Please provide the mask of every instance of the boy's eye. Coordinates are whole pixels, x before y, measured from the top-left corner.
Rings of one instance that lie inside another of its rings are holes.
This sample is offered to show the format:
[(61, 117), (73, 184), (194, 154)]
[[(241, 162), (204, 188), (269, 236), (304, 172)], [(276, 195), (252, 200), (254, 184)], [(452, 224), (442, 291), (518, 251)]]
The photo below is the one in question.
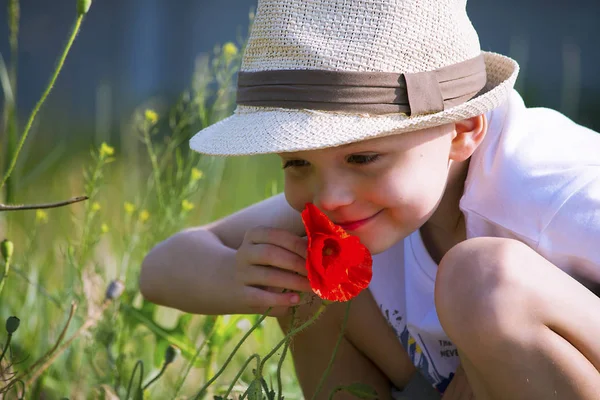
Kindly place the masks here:
[(309, 165), (307, 161), (298, 159), (296, 160), (289, 160), (284, 163), (283, 168), (284, 169), (288, 168), (289, 167), (302, 167), (307, 166)]
[(379, 158), (380, 154), (355, 154), (347, 157), (346, 161), (349, 163), (358, 164), (367, 164), (371, 163), (375, 161)]

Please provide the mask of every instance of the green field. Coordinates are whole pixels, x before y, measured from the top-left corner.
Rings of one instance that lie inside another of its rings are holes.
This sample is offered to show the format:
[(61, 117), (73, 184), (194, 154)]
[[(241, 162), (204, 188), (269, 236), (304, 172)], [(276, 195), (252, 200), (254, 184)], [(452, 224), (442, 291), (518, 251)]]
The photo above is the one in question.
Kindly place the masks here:
[[(201, 225), (279, 192), (283, 186), (280, 163), (274, 156), (225, 158), (201, 156), (189, 151), (188, 140), (196, 131), (233, 113), (233, 79), (241, 57), (237, 46), (229, 43), (199, 61), (191, 86), (175, 105), (159, 110), (141, 109), (132, 116), (128, 131), (116, 142), (77, 145), (54, 143), (36, 133), (35, 144), (23, 136), (33, 118), (18, 122), (11, 98), (5, 96), (2, 176), (6, 178), (11, 159), (18, 160), (16, 173), (2, 186), (3, 204), (36, 204), (60, 201), (83, 195), (90, 199), (58, 208), (23, 210), (1, 210), (0, 232), (14, 247), (11, 257), (5, 251), (1, 266), (0, 317), (6, 320), (15, 315), (21, 324), (12, 334), (1, 328), (2, 359), (0, 365), (3, 398), (52, 399), (115, 399), (138, 398), (140, 386), (146, 399), (195, 398), (202, 386), (218, 371), (242, 337), (260, 316), (204, 316), (187, 314), (144, 301), (137, 285), (142, 258), (157, 243), (184, 228)], [(236, 382), (234, 378), (253, 354), (264, 357), (283, 336), (275, 320), (266, 318), (240, 348), (223, 374), (209, 387), (204, 399), (222, 394), (233, 384), (231, 397), (238, 398), (254, 380), (255, 363), (248, 365)], [(287, 399), (301, 398), (289, 355), (280, 371), (282, 395)], [(279, 350), (266, 364), (263, 373), (264, 383), (277, 391)], [(107, 289), (113, 280), (123, 284), (125, 290), (115, 299), (107, 299)], [(4, 93), (14, 71), (2, 64)], [(11, 19), (11, 49), (15, 51), (19, 40)], [(22, 137), (25, 145), (19, 155), (17, 143)], [(165, 354), (176, 357), (165, 366)], [(18, 1), (11, 0), (10, 5), (18, 7)]]

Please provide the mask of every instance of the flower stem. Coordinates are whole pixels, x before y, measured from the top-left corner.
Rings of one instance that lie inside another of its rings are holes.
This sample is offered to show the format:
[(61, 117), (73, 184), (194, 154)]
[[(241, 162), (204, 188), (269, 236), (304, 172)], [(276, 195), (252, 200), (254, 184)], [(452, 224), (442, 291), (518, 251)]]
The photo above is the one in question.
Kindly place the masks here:
[[(73, 341), (90, 328), (102, 317), (105, 311), (111, 303), (110, 301), (105, 301), (101, 306), (99, 311), (95, 315), (89, 316), (81, 326), (63, 343), (59, 346), (60, 343), (64, 337), (69, 323), (73, 315), (70, 314), (69, 319), (54, 347), (43, 357), (39, 361), (45, 360), (44, 364), (40, 366), (37, 370), (32, 373), (25, 383), (27, 387), (34, 382), (46, 369), (50, 367), (57, 357), (63, 353), (71, 344)], [(24, 373), (20, 376), (26, 376), (32, 369), (31, 367)]]
[(278, 349), (291, 338), (300, 332), (305, 329), (317, 320), (319, 316), (323, 313), (327, 306), (325, 303), (322, 303), (316, 313), (308, 320), (297, 328), (293, 329), (277, 344), (273, 350), (264, 357), (257, 372), (257, 376), (262, 373), (262, 369), (264, 368), (264, 365), (269, 358), (273, 356)]
[(174, 394), (172, 398), (176, 398), (184, 384), (185, 380), (189, 374), (197, 359), (200, 353), (212, 337), (218, 326), (217, 320), (221, 316), (216, 316), (214, 323), (209, 333), (198, 348), (192, 359), (188, 364), (185, 371), (183, 375), (179, 381)]
[(1, 363), (6, 353), (7, 349), (8, 349), (12, 338), (12, 334), (10, 333), (9, 332), (7, 339), (7, 341), (5, 345), (1, 355), (0, 356), (0, 371), (1, 369)]
[(84, 15), (79, 15), (76, 20), (69, 38), (61, 56), (58, 61), (57, 65), (49, 83), (41, 97), (32, 112), (28, 120), (15, 152), (14, 153), (8, 169), (5, 174), (0, 185), (0, 189), (4, 187), (5, 183), (12, 173), (16, 165), (17, 160), (26, 139), (36, 117), (41, 107), (44, 103), (47, 97), (51, 91), (62, 69), (67, 56), (80, 29)]
[(266, 311), (257, 321), (246, 333), (238, 343), (230, 354), (221, 368), (213, 377), (205, 383), (198, 393), (194, 399), (197, 400), (201, 399), (205, 394), (208, 387), (220, 376), (241, 346), (250, 335), (260, 324), (267, 316), (270, 311), (271, 311), (272, 307), (269, 307)]
[(260, 363), (260, 357), (259, 355), (255, 353), (249, 357), (243, 365), (238, 373), (234, 379), (233, 379), (224, 396), (223, 396), (225, 400), (227, 400), (228, 397), (231, 392), (232, 391), (235, 384), (240, 378), (246, 368), (253, 359), (257, 359), (257, 363)]
[(142, 391), (147, 389), (147, 388), (161, 377), (164, 373), (168, 365), (168, 363), (166, 362), (164, 362), (162, 367), (158, 374), (150, 381), (145, 385), (143, 386)]
[[(282, 355), (278, 363), (277, 371), (276, 375), (278, 388), (276, 398), (278, 400), (283, 400), (282, 392), (283, 390), (282, 388), (281, 371), (288, 349), (291, 339), (290, 337), (285, 343)], [(292, 314), (290, 324), (291, 327), (293, 327), (295, 322), (295, 317), (297, 309), (297, 306), (292, 308)]]
[(88, 196), (79, 196), (66, 200), (57, 202), (36, 204), (16, 205), (10, 205), (0, 204), (0, 211), (9, 211), (41, 209), (55, 208), (64, 206), (83, 201), (88, 200)]
[[(3, 289), (4, 285), (4, 284), (9, 273), (10, 269), (10, 259), (7, 259), (4, 264), (4, 271), (2, 277), (0, 277), (0, 295)], [(2, 358), (0, 356), (0, 362)]]
[(30, 372), (35, 370), (41, 363), (49, 358), (57, 349), (64, 338), (70, 324), (71, 323), (77, 307), (76, 303), (72, 302), (68, 318), (57, 340), (52, 348), (48, 351), (21, 374), (21, 378), (27, 376)]
[(328, 400), (333, 400), (334, 395), (338, 392), (342, 390), (343, 390), (344, 386), (342, 385), (338, 385), (340, 386), (336, 386), (331, 392), (328, 398)]
[[(130, 378), (126, 396), (124, 400), (129, 400), (130, 395), (134, 377), (136, 372), (138, 368), (139, 365), (140, 369), (140, 375), (138, 387), (138, 393), (143, 389), (141, 389), (144, 370), (143, 362), (139, 359), (136, 363), (133, 371)], [(134, 394), (134, 400), (137, 398)]]
[(144, 125), (143, 132), (143, 136), (144, 140), (151, 163), (153, 172), (153, 176), (158, 199), (160, 208), (164, 208), (164, 198), (162, 192), (162, 188), (160, 178), (161, 171), (158, 165), (158, 161), (153, 146), (149, 131), (150, 127)]
[[(19, 0), (9, 0), (8, 10), (9, 16), (9, 32), (10, 54), (10, 64), (8, 72), (8, 87), (5, 88), (5, 114), (6, 148), (4, 160), (5, 168), (8, 169), (11, 157), (14, 153), (16, 145), (16, 133), (18, 129), (18, 124), (17, 117), (18, 113), (17, 108), (17, 90), (18, 54), (18, 44), (20, 17), (20, 7)], [(12, 204), (14, 196), (15, 176), (6, 181), (5, 192), (5, 201)]]
[(325, 371), (322, 376), (312, 397), (312, 400), (316, 399), (316, 398), (322, 387), (331, 369), (336, 355), (340, 344), (344, 336), (344, 333), (349, 315), (350, 307), (352, 300), (350, 300), (347, 304), (343, 322), (342, 325), (341, 330), (336, 343), (331, 357)]

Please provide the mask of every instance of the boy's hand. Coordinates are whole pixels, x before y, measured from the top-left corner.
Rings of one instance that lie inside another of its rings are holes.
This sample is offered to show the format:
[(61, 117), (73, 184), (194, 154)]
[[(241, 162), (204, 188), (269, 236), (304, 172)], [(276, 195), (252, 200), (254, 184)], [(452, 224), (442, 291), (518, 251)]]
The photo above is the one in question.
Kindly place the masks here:
[[(312, 292), (306, 274), (306, 261), (307, 243), (306, 239), (285, 230), (267, 227), (257, 227), (247, 231), (242, 244), (237, 251), (234, 274), (234, 285), (241, 289), (234, 291), (243, 297), (239, 300), (248, 307), (249, 312), (263, 313), (270, 307), (274, 307), (268, 315), (275, 316), (284, 316), (290, 307), (298, 304), (299, 300), (298, 292)], [(284, 289), (295, 292), (287, 293), (282, 293)]]

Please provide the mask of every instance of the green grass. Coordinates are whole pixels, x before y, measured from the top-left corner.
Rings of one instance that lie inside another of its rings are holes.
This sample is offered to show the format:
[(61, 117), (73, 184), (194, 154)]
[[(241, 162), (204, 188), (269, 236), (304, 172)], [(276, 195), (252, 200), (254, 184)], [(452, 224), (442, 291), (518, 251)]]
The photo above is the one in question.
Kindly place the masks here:
[[(3, 213), (3, 230), (16, 247), (11, 272), (7, 277), (0, 304), (3, 319), (13, 314), (21, 319), (21, 326), (12, 339), (13, 361), (25, 360), (13, 368), (20, 372), (52, 347), (59, 335), (67, 318), (71, 302), (78, 302), (78, 308), (66, 336), (70, 336), (102, 302), (105, 290), (111, 280), (120, 278), (125, 284), (125, 293), (116, 303), (109, 306), (99, 323), (86, 334), (77, 339), (28, 390), (30, 394), (43, 392), (50, 397), (90, 398), (103, 387), (109, 387), (123, 398), (126, 385), (138, 358), (144, 362), (145, 382), (160, 370), (165, 343), (178, 344), (189, 352), (167, 367), (166, 373), (148, 392), (151, 398), (169, 398), (173, 395), (177, 382), (196, 347), (206, 340), (206, 326), (213, 317), (193, 316), (182, 322), (186, 314), (146, 303), (146, 313), (141, 313), (142, 301), (138, 287), (139, 270), (143, 257), (154, 244), (183, 228), (202, 224), (232, 212), (277, 192), (281, 187), (281, 173), (278, 161), (271, 157), (220, 159), (187, 154), (187, 141), (175, 147), (181, 150), (183, 163), (176, 167), (176, 159), (166, 163), (165, 171), (172, 167), (171, 175), (162, 172), (159, 181), (165, 204), (160, 206), (153, 185), (153, 171), (148, 162), (131, 164), (126, 153), (116, 151), (109, 163), (85, 154), (62, 160), (54, 170), (42, 175), (17, 194), (18, 201), (29, 203), (62, 199), (86, 193), (93, 193), (89, 201), (46, 211), (44, 216), (35, 211)], [(181, 395), (192, 396), (221, 364), (243, 333), (238, 327), (247, 317), (220, 317), (219, 328), (198, 358), (198, 362), (183, 385)], [(268, 321), (244, 346), (227, 373), (218, 382), (227, 386), (247, 357), (255, 352), (265, 355), (282, 336), (274, 321)], [(289, 357), (285, 365), (284, 384), (286, 398), (300, 398)], [(195, 183), (190, 183), (191, 167), (203, 171), (203, 177)], [(190, 193), (184, 198), (195, 207), (187, 212), (182, 210), (182, 192)], [(102, 171), (97, 181), (92, 182), (93, 170)], [(241, 379), (248, 384), (252, 378), (249, 370)], [(266, 371), (272, 378), (275, 372), (273, 363)], [(84, 179), (83, 167), (88, 171), (88, 180)], [(120, 391), (113, 388), (120, 381)], [(167, 156), (159, 150), (160, 158)], [(175, 329), (178, 321), (181, 329)]]
[[(233, 110), (233, 77), (239, 66), (241, 52), (231, 44), (216, 48), (214, 56), (200, 58), (190, 88), (171, 109), (159, 110), (157, 114), (143, 110), (133, 116), (130, 130), (116, 145), (96, 143), (88, 149), (72, 146), (51, 148), (43, 139), (44, 133), (38, 133), (34, 143), (27, 135), (66, 59), (71, 41), (69, 40), (48, 85), (20, 136), (8, 135), (9, 146), (4, 146), (3, 196), (12, 203), (46, 203), (83, 195), (90, 196), (87, 201), (45, 210), (0, 212), (0, 231), (15, 245), (9, 272), (1, 275), (4, 285), (0, 294), (0, 319), (15, 316), (20, 319), (20, 327), (9, 339), (8, 331), (0, 333), (0, 345), (8, 350), (0, 364), (0, 391), (7, 393), (5, 398), (57, 399), (68, 398), (133, 398), (141, 372), (144, 387), (163, 370), (165, 351), (175, 345), (181, 354), (164, 368), (164, 373), (143, 393), (145, 398), (192, 398), (223, 364), (239, 340), (259, 316), (204, 316), (187, 314), (144, 301), (138, 289), (140, 266), (145, 255), (154, 245), (182, 229), (207, 223), (279, 192), (282, 187), (281, 165), (274, 156), (223, 158), (201, 156), (189, 150), (188, 140), (197, 131), (231, 114)], [(252, 334), (233, 359), (229, 367), (209, 389), (208, 396), (224, 393), (248, 358), (257, 352), (263, 358), (283, 337), (275, 320), (267, 319)], [(287, 400), (302, 398), (289, 356), (282, 369), (283, 394)], [(11, 0), (11, 48), (16, 55), (18, 26), (18, 0)], [(5, 129), (15, 132), (17, 113), (10, 98), (5, 97)], [(248, 388), (255, 376), (250, 365), (233, 388), (236, 397)], [(278, 357), (273, 357), (265, 367), (263, 375), (269, 386), (275, 387)], [(124, 291), (119, 298), (106, 300), (106, 288), (115, 280), (122, 282)], [(14, 79), (16, 60), (11, 57), (12, 66), (0, 70), (2, 76)], [(16, 84), (3, 79), (3, 93), (16, 92)], [(79, 12), (71, 40), (84, 20)], [(19, 173), (7, 180), (14, 166)]]

